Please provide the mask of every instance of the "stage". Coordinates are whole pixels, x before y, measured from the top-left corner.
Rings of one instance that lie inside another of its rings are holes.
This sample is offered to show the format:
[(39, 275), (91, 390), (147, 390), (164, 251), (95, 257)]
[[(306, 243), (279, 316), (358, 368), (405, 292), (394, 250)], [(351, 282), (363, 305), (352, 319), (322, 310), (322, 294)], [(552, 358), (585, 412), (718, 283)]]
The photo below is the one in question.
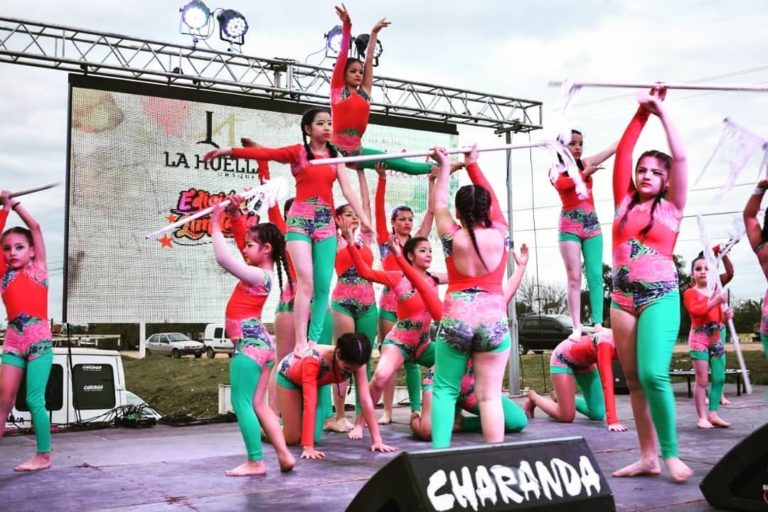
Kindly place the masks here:
[[(320, 448), (326, 452), (325, 461), (299, 461), (293, 473), (280, 475), (272, 447), (265, 443), (265, 458), (269, 471), (267, 477), (227, 478), (223, 471), (244, 462), (244, 449), (236, 423), (189, 427), (156, 426), (148, 429), (112, 429), (59, 433), (53, 436), (54, 468), (34, 474), (16, 474), (12, 467), (34, 454), (34, 437), (27, 435), (5, 437), (0, 444), (0, 510), (17, 512), (100, 511), (140, 512), (173, 511), (221, 512), (266, 510), (342, 512), (363, 485), (393, 454), (370, 454), (368, 438), (354, 443), (341, 434), (327, 433)], [(704, 431), (696, 429), (693, 402), (685, 396), (685, 384), (676, 384), (679, 439), (682, 459), (696, 472), (686, 485), (673, 485), (664, 474), (660, 477), (618, 479), (610, 477), (610, 472), (639, 458), (628, 395), (618, 395), (619, 417), (633, 430), (623, 433), (610, 433), (602, 426), (579, 417), (573, 425), (557, 424), (538, 415), (523, 433), (505, 436), (507, 441), (526, 441), (569, 436), (584, 436), (611, 486), (618, 510), (690, 511), (715, 510), (706, 503), (697, 485), (713, 465), (736, 443), (768, 420), (766, 386), (757, 386), (751, 396), (735, 397), (735, 385), (726, 384), (726, 392), (734, 404), (721, 410), (721, 416), (732, 423), (732, 428)], [(410, 413), (406, 407), (398, 407), (395, 416), (396, 423), (382, 429), (385, 442), (404, 450), (423, 450), (430, 445), (412, 440), (407, 422)], [(454, 446), (466, 446), (482, 442), (480, 434), (455, 434)]]

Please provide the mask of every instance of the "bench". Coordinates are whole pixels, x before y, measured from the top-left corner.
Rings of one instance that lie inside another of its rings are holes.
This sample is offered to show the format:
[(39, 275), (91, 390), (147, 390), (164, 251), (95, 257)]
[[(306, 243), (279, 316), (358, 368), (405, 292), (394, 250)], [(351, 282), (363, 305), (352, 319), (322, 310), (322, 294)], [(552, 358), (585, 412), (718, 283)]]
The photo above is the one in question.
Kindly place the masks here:
[[(687, 382), (687, 392), (688, 398), (692, 398), (692, 381), (695, 377), (695, 371), (692, 369), (689, 370), (675, 369), (670, 371), (670, 377), (685, 377)], [(726, 369), (725, 374), (726, 382), (729, 376), (735, 376), (737, 391), (737, 396), (741, 396), (742, 392), (746, 393), (746, 387), (742, 377), (742, 371), (739, 369)], [(748, 374), (750, 370), (746, 370)]]

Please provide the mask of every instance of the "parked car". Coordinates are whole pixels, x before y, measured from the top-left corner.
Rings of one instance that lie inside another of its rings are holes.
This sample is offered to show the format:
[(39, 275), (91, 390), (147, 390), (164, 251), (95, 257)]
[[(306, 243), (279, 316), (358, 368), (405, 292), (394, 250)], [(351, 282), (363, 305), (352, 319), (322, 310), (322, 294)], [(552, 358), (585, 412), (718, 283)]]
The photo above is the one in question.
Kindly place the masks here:
[[(529, 350), (539, 353), (545, 350), (554, 350), (557, 345), (571, 334), (573, 327), (572, 318), (566, 315), (528, 315), (518, 318), (518, 338), (520, 355), (526, 354)], [(582, 332), (587, 333), (593, 333), (594, 329), (583, 325)]]
[(217, 353), (224, 353), (231, 357), (234, 349), (234, 346), (231, 340), (226, 337), (224, 326), (220, 324), (207, 324), (205, 328), (204, 337), (205, 352), (208, 358), (214, 358)]
[(187, 335), (180, 333), (155, 333), (146, 340), (146, 355), (156, 354), (154, 353), (168, 355), (179, 359), (184, 355), (191, 354), (198, 358), (202, 356), (205, 348), (203, 343), (190, 339)]

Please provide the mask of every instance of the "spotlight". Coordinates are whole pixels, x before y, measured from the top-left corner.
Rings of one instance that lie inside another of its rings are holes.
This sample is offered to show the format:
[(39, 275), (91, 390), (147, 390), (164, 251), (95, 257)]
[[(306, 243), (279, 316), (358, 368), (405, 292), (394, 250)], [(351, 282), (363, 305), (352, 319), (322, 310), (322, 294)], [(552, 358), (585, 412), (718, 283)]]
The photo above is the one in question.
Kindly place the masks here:
[(244, 36), (248, 30), (248, 24), (244, 16), (237, 11), (231, 9), (227, 9), (220, 12), (217, 17), (219, 23), (220, 33), (220, 38), (225, 41), (235, 44), (242, 45), (244, 42)]
[[(354, 38), (354, 43), (358, 57), (361, 59), (365, 58), (368, 45), (370, 38), (370, 34), (360, 34)], [(383, 47), (381, 41), (377, 38), (376, 46), (374, 50), (373, 59), (373, 66), (378, 66), (378, 60), (379, 56), (383, 53)]]
[(182, 22), (188, 27), (193, 30), (199, 31), (209, 23), (211, 15), (210, 9), (200, 0), (193, 0), (180, 9)]
[(340, 51), (341, 42), (342, 38), (342, 26), (336, 25), (327, 33), (324, 36), (326, 40), (326, 50), (330, 50), (333, 54), (338, 55)]

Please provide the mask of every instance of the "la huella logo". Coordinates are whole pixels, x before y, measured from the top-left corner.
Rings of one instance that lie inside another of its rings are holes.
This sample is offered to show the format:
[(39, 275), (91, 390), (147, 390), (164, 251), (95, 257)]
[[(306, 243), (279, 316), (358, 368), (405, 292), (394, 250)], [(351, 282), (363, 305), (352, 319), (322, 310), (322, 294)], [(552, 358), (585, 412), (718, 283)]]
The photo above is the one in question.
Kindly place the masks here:
[(203, 161), (204, 153), (213, 148), (220, 148), (219, 144), (212, 137), (227, 129), (227, 137), (230, 141), (230, 145), (234, 145), (236, 120), (234, 114), (230, 113), (223, 122), (214, 127), (213, 112), (206, 110), (206, 134), (203, 140), (197, 141), (196, 145), (201, 146), (201, 151), (190, 154), (183, 151), (170, 152), (164, 150), (164, 167), (169, 168), (192, 169), (200, 171), (210, 171), (217, 172), (219, 176), (228, 178), (233, 177), (244, 179), (256, 179), (258, 175), (257, 165), (254, 161), (247, 159), (218, 158), (207, 162)]

